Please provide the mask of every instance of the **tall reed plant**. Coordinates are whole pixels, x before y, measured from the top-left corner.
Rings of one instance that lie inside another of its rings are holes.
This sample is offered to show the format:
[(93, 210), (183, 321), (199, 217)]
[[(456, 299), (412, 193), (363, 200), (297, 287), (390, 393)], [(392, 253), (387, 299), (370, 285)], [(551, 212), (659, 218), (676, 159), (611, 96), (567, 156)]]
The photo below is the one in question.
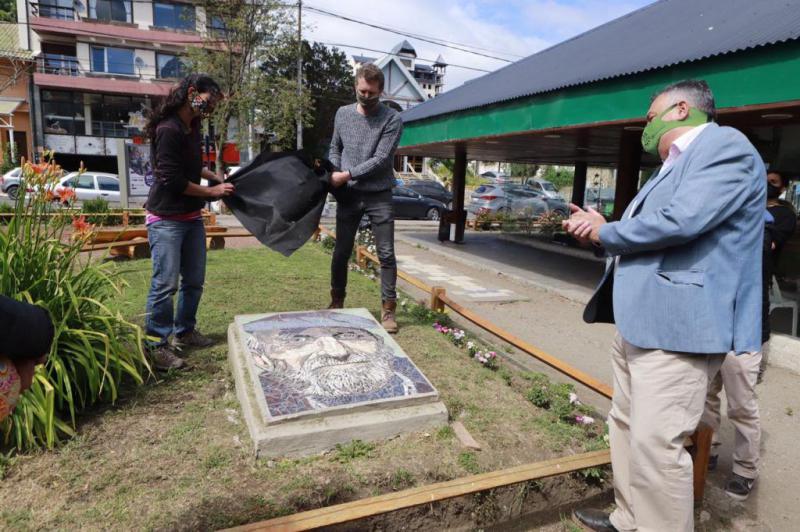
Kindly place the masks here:
[(14, 216), (0, 231), (0, 293), (18, 300), (40, 305), (50, 311), (55, 327), (54, 341), (46, 364), (37, 368), (32, 387), (21, 398), (13, 414), (6, 419), (1, 427), (5, 442), (19, 449), (45, 446), (51, 448), (64, 438), (74, 434), (78, 412), (96, 402), (114, 402), (124, 381), (141, 384), (149, 370), (142, 346), (143, 334), (140, 328), (111, 308), (110, 302), (120, 291), (122, 283), (112, 265), (90, 260), (80, 251), (91, 235), (92, 227), (84, 219), (65, 212), (63, 204), (54, 202), (52, 191), (62, 171), (48, 156), (43, 164), (22, 163), (22, 185), (14, 207)]

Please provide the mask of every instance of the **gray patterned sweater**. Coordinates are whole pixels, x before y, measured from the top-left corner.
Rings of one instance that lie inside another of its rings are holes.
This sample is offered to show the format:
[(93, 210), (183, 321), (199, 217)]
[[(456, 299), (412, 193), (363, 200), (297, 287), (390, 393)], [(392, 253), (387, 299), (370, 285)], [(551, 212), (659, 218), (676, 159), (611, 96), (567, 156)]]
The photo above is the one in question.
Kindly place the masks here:
[(393, 160), (403, 128), (402, 120), (397, 112), (382, 104), (371, 114), (366, 116), (359, 114), (356, 103), (338, 108), (335, 118), (334, 129), (328, 158), (337, 169), (350, 172), (352, 177), (348, 185), (359, 191), (373, 192), (391, 189), (394, 185)]

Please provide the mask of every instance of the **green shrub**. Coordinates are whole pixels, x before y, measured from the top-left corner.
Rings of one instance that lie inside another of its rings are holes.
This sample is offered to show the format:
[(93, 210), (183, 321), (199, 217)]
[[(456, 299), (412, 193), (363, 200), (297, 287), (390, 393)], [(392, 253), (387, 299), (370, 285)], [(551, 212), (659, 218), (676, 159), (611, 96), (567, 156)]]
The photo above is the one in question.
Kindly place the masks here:
[[(52, 447), (64, 437), (74, 434), (77, 413), (97, 401), (112, 402), (116, 400), (120, 384), (127, 378), (140, 384), (149, 370), (142, 348), (142, 330), (109, 308), (109, 302), (119, 294), (119, 283), (107, 265), (81, 259), (80, 250), (87, 239), (78, 230), (75, 238), (64, 240), (64, 230), (70, 219), (66, 216), (45, 217), (62, 207), (53, 206), (42, 193), (29, 195), (22, 191), (14, 206), (16, 215), (0, 235), (0, 294), (39, 305), (50, 311), (55, 327), (54, 341), (46, 364), (37, 368), (32, 387), (21, 397), (15, 410), (0, 426), (7, 442), (19, 449), (41, 446)], [(56, 165), (26, 165), (23, 171), (25, 180), (43, 190), (45, 184), (54, 183), (61, 170)]]
[[(83, 201), (81, 212), (85, 214), (87, 223), (100, 226), (107, 226), (120, 225), (122, 222), (122, 216), (108, 216), (112, 211), (109, 207), (108, 201), (102, 198)], [(104, 216), (92, 216), (95, 214)]]

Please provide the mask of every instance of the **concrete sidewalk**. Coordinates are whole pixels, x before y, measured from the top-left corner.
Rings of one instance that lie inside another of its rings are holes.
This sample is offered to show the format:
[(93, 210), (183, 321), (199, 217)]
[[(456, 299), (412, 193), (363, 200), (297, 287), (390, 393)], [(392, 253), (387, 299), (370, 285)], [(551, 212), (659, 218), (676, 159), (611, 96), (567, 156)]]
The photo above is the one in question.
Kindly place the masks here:
[[(594, 261), (560, 255), (501, 240), (490, 234), (469, 233), (465, 245), (437, 243), (434, 232), (397, 231), (397, 253), (427, 263), (434, 263), (455, 277), (466, 275), (490, 289), (513, 291), (524, 299), (500, 302), (469, 301), (453, 294), (454, 298), (485, 318), (570, 364), (607, 383), (612, 382), (608, 354), (615, 332), (613, 325), (586, 325), (582, 319), (583, 306), (603, 270), (603, 265)], [(763, 425), (762, 474), (749, 500), (745, 504), (736, 503), (724, 494), (723, 486), (730, 473), (733, 428), (725, 418), (721, 432), (723, 444), (718, 470), (710, 475), (704, 508), (716, 522), (730, 523), (730, 530), (768, 530), (779, 531), (800, 529), (800, 494), (796, 479), (800, 477), (800, 422), (800, 374), (772, 365), (758, 390)], [(528, 356), (515, 351), (511, 356), (513, 364), (538, 371), (543, 371), (562, 381), (569, 380)], [(578, 385), (580, 398), (607, 412), (608, 401)], [(412, 286), (405, 285), (404, 290), (423, 298)], [(475, 332), (475, 326), (462, 324)]]

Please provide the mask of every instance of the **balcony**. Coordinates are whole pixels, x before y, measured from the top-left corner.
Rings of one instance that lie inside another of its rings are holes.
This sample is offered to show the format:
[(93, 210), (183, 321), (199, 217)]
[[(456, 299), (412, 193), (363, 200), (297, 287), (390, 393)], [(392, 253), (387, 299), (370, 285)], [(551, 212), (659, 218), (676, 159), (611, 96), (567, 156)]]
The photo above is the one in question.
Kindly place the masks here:
[(34, 76), (34, 84), (42, 88), (61, 89), (114, 94), (150, 96), (158, 97), (167, 95), (175, 80), (144, 80), (137, 76), (99, 72), (91, 72), (84, 68), (76, 57), (56, 54), (44, 54), (37, 58)]
[(31, 28), (39, 34), (75, 37), (89, 37), (124, 40), (130, 43), (140, 43), (149, 48), (153, 48), (153, 43), (182, 48), (188, 45), (203, 45), (204, 40), (201, 35), (189, 33), (182, 33), (168, 30), (150, 29), (143, 29), (134, 24), (110, 22), (100, 19), (90, 21), (78, 19), (74, 8), (62, 7), (55, 4), (34, 4), (35, 8), (31, 20)]

